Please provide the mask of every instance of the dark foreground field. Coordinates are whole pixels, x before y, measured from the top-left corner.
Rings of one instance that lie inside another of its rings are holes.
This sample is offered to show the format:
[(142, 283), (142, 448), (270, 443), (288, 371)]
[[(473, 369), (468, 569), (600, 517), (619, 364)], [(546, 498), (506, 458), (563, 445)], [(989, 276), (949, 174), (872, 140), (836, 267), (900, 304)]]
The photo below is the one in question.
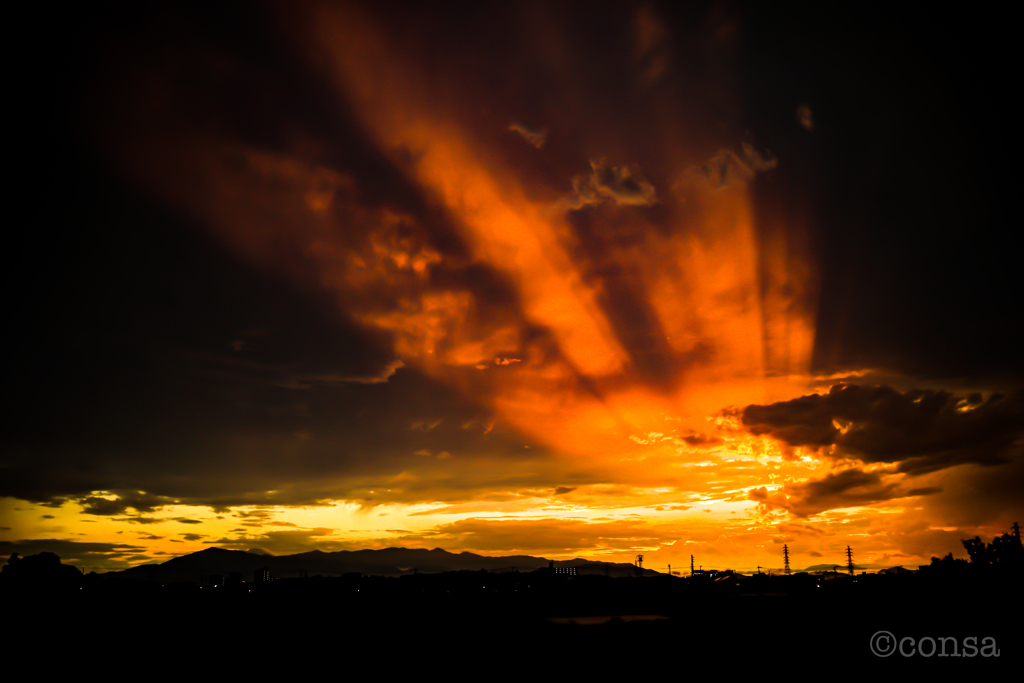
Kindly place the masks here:
[(350, 670), (354, 665), (446, 675), (438, 667), (474, 672), (472, 677), (595, 674), (624, 670), (689, 678), (708, 667), (724, 675), (739, 670), (788, 671), (787, 676), (844, 678), (854, 673), (903, 677), (929, 671), (985, 678), (1004, 671), (1020, 673), (1024, 640), (1020, 583), (1005, 577), (961, 578), (908, 576), (768, 577), (716, 583), (669, 577), (611, 579), (603, 577), (558, 578), (538, 573), (457, 572), (390, 579), (365, 577), (295, 579), (262, 584), (210, 585), (88, 581), (78, 586), (5, 586), (3, 593), (5, 644), (10, 652), (51, 651), (82, 661), (128, 662), (184, 670), (200, 659), (215, 667), (259, 674), (264, 666), (303, 667), (314, 661)]

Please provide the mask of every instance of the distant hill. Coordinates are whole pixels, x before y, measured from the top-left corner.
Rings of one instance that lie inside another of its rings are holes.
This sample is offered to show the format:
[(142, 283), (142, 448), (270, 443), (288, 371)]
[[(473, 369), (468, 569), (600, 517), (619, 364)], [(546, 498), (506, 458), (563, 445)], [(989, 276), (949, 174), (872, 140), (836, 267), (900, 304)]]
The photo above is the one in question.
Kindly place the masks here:
[[(324, 552), (318, 550), (291, 555), (277, 556), (212, 547), (205, 550), (175, 558), (161, 564), (148, 564), (117, 572), (110, 572), (102, 576), (162, 581), (204, 581), (211, 575), (228, 575), (237, 571), (245, 581), (251, 581), (257, 569), (268, 568), (274, 578), (296, 578), (304, 573), (308, 576), (339, 576), (350, 573), (384, 576), (399, 576), (417, 573), (437, 573), (463, 570), (501, 572), (514, 570), (524, 572), (548, 567), (551, 561), (542, 557), (520, 556), (489, 557), (467, 552), (452, 553), (439, 548), (426, 549), (390, 548), (375, 550)], [(634, 565), (626, 563), (609, 563), (578, 559), (554, 562), (554, 567), (575, 567), (579, 574), (599, 574), (614, 577), (629, 576), (635, 573)], [(644, 569), (644, 576), (659, 575), (657, 571)]]

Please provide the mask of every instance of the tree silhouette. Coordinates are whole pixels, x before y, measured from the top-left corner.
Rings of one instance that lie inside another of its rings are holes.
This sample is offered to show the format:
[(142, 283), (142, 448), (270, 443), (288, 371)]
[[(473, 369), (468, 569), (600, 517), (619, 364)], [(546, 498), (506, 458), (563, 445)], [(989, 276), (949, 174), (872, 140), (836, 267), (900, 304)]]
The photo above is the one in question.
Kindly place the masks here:
[(989, 565), (991, 562), (987, 545), (977, 536), (972, 539), (962, 540), (962, 543), (970, 558), (970, 563), (978, 565)]
[(8, 583), (12, 585), (47, 585), (57, 587), (74, 587), (80, 585), (83, 577), (75, 567), (62, 564), (59, 557), (51, 552), (42, 552), (35, 555), (30, 555), (23, 558), (19, 557), (18, 553), (14, 553), (0, 572), (0, 576)]
[(954, 558), (952, 552), (941, 558), (937, 557), (931, 557), (931, 565), (943, 568), (951, 568), (965, 566), (969, 564), (967, 560)]
[(962, 543), (968, 554), (972, 564), (988, 566), (994, 565), (1001, 566), (1021, 566), (1024, 562), (1024, 548), (1015, 536), (1007, 534), (994, 538), (992, 543), (986, 545), (979, 537), (963, 540)]

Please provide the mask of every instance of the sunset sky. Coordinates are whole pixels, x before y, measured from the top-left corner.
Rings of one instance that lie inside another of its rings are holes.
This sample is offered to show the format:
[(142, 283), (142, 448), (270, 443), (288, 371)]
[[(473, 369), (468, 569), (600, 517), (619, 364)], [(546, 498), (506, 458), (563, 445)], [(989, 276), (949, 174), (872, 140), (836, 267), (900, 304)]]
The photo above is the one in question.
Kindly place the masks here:
[(966, 556), (959, 539), (1002, 534), (1024, 517), (1024, 360), (1020, 337), (1022, 301), (1016, 196), (1007, 42), (988, 19), (852, 7), (810, 11), (767, 3), (516, 3), (311, 2), (91, 10), (33, 29), (40, 57), (20, 76), (46, 91), (26, 104), (24, 135), (34, 157), (21, 171), (32, 189), (11, 199), (30, 208), (8, 239), (8, 407), (0, 457), (0, 556), (50, 551), (87, 570), (121, 569), (215, 546), (280, 554), (396, 546), (630, 562), (641, 553), (646, 567), (780, 568), (786, 543), (795, 569), (844, 563), (847, 544), (865, 569), (926, 564), (934, 555)]

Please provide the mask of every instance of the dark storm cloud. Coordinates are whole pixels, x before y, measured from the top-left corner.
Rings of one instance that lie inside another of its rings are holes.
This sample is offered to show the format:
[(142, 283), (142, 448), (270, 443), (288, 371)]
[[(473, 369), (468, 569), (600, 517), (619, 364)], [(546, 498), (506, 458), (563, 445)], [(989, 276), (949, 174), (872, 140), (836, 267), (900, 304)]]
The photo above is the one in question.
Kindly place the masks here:
[[(391, 380), (399, 365), (379, 339), (338, 318), (332, 297), (301, 290), (259, 273), (167, 218), (165, 212), (84, 170), (78, 210), (86, 226), (103, 239), (78, 241), (71, 235), (47, 251), (74, 287), (64, 288), (61, 281), (45, 282), (38, 298), (51, 313), (38, 341), (26, 346), (26, 373), (12, 378), (23, 398), (15, 410), (0, 470), (0, 493), (55, 506), (68, 497), (81, 497), (88, 513), (118, 515), (128, 511), (149, 512), (174, 499), (197, 502), (270, 500), (264, 491), (281, 490), (279, 475), (287, 470), (306, 434), (314, 433), (321, 444), (304, 474), (292, 470), (297, 480), (317, 480), (320, 461), (329, 461), (340, 475), (354, 449), (366, 459), (378, 439), (399, 452), (406, 437), (410, 452), (424, 443), (398, 426), (406, 417), (389, 416), (388, 406), (403, 406), (416, 416), (420, 402), (430, 405), (427, 414), (476, 417), (480, 412), (464, 405), (451, 412), (453, 394), (414, 377), (388, 396), (363, 396)], [(309, 502), (320, 497), (287, 487), (280, 497), (290, 502)], [(236, 352), (226, 350), (246, 330), (256, 330)], [(125, 492), (116, 500), (86, 495), (96, 491)], [(393, 420), (384, 438), (376, 430)], [(284, 385), (305, 387), (301, 393)]]
[(88, 514), (107, 516), (123, 515), (128, 509), (133, 509), (138, 513), (151, 513), (165, 506), (174, 503), (173, 499), (146, 494), (145, 492), (126, 492), (113, 499), (91, 496), (80, 499), (76, 501), (83, 507), (83, 511)]
[(869, 505), (912, 496), (924, 496), (938, 493), (941, 489), (930, 487), (907, 490), (899, 483), (879, 472), (867, 472), (854, 468), (831, 474), (819, 479), (785, 486), (779, 490), (770, 492), (764, 487), (752, 490), (749, 496), (751, 500), (783, 508), (801, 518), (831, 509)]
[[(909, 5), (889, 8), (883, 22), (871, 11), (852, 17), (839, 4), (779, 13), (757, 3), (745, 3), (743, 24), (749, 116), (759, 123), (756, 139), (778, 155), (781, 165), (769, 175), (774, 188), (757, 191), (761, 207), (770, 204), (780, 185), (803, 186), (808, 197), (822, 279), (815, 342), (815, 368), (823, 370), (876, 368), (939, 382), (946, 387), (1019, 387), (1024, 379), (1024, 354), (1019, 354), (1019, 320), (1009, 313), (1021, 294), (1012, 233), (1003, 229), (1015, 216), (1016, 179), (1010, 174), (977, 171), (1004, 167), (1002, 132), (1016, 127), (1009, 92), (998, 95), (999, 104), (984, 107), (990, 117), (980, 126), (977, 104), (1010, 76), (1010, 27), (997, 27), (980, 15), (968, 13), (923, 16)], [(813, 136), (804, 126), (813, 122)]]
[[(812, 448), (836, 460), (851, 458), (867, 463), (892, 463), (890, 468), (868, 471), (853, 467), (813, 480), (788, 484), (770, 493), (766, 488), (751, 490), (750, 499), (787, 510), (802, 517), (837, 508), (876, 504), (907, 497), (928, 496), (926, 505), (931, 515), (947, 524), (975, 524), (1005, 518), (1011, 509), (1019, 509), (1019, 485), (1024, 465), (1024, 393), (1010, 395), (992, 394), (986, 398), (977, 392), (964, 396), (937, 390), (910, 390), (903, 392), (883, 386), (836, 385), (826, 395), (817, 394), (775, 404), (749, 406), (741, 412), (744, 426), (753, 433), (772, 437), (788, 445)], [(937, 485), (913, 486), (907, 478), (933, 472), (942, 473)]]
[(853, 457), (868, 463), (894, 463), (899, 472), (919, 474), (967, 463), (995, 465), (1007, 462), (1014, 447), (1024, 436), (1024, 391), (1007, 396), (993, 393), (984, 401), (976, 394), (963, 398), (949, 392), (933, 390), (911, 390), (903, 392), (884, 386), (835, 385), (826, 395), (816, 394), (774, 404), (747, 406), (741, 413), (744, 427), (755, 434), (770, 436), (789, 445), (820, 449), (835, 446), (835, 457)]
[[(91, 514), (119, 515), (130, 509), (147, 513), (171, 501), (219, 506), (266, 503), (303, 504), (374, 488), (402, 470), (444, 480), (441, 470), (413, 459), (416, 450), (462, 454), (479, 460), (521, 453), (524, 439), (505, 429), (456, 429), (453, 424), (494, 424), (490, 412), (394, 359), (389, 338), (339, 318), (334, 296), (295, 286), (254, 269), (172, 221), (128, 190), (105, 184), (83, 189), (78, 209), (91, 227), (123, 247), (111, 252), (73, 239), (54, 245), (55, 259), (78, 284), (69, 292), (53, 288), (51, 320), (76, 319), (82, 306), (94, 311), (78, 327), (57, 331), (27, 351), (42, 374), (15, 379), (26, 395), (16, 410), (11, 448), (1, 462), (0, 493), (51, 505), (79, 496)], [(239, 168), (253, 172), (268, 192), (294, 191), (303, 197), (333, 177), (287, 159), (242, 155)], [(390, 222), (355, 241), (368, 268), (403, 274), (395, 265), (405, 245), (416, 245), (413, 222)], [(500, 280), (474, 266), (437, 269), (443, 288), (475, 291), (477, 309), (500, 323), (506, 313), (488, 313), (489, 300), (501, 310), (509, 298)], [(367, 289), (357, 305), (403, 310), (404, 303), (386, 298), (395, 294)], [(415, 422), (445, 426), (426, 436), (407, 427)], [(97, 491), (123, 492), (116, 501), (89, 494)], [(344, 199), (344, 184), (334, 184), (334, 204)], [(130, 521), (146, 524), (154, 519), (134, 516)], [(346, 476), (354, 478), (346, 487), (338, 484)], [(119, 207), (109, 221), (109, 206)]]
[(1024, 502), (1021, 498), (1021, 493), (1024, 489), (1024, 447), (1009, 464), (998, 467), (986, 467), (970, 464), (950, 469), (942, 484), (944, 490), (943, 495), (929, 500), (929, 510), (943, 525), (967, 527), (981, 525), (997, 526), (1007, 528), (1024, 516)]
[[(21, 498), (53, 502), (83, 490), (146, 490), (146, 496), (124, 494), (114, 501), (90, 495), (81, 500), (91, 514), (121, 515), (132, 510), (149, 512), (171, 502), (219, 507), (259, 504), (307, 504), (347, 495), (366, 500), (416, 500), (419, 495), (441, 499), (474, 495), (474, 485), (512, 485), (522, 477), (468, 466), (467, 458), (481, 464), (495, 458), (523, 463), (545, 458), (544, 448), (523, 449), (523, 440), (500, 426), (490, 427), (492, 419), (484, 412), (414, 372), (402, 368), (387, 383), (369, 384), (314, 385), (301, 391), (226, 377), (214, 381), (204, 378), (175, 386), (178, 396), (164, 395), (158, 406), (131, 405), (134, 424), (128, 434), (114, 429), (90, 437), (89, 441), (64, 444), (53, 436), (34, 435), (29, 452), (33, 459), (9, 458), (0, 493)], [(80, 465), (83, 453), (101, 454), (110, 469), (101, 475)], [(162, 425), (169, 414), (184, 422), (206, 428), (168, 434)], [(451, 481), (446, 462), (460, 462), (470, 483)], [(60, 476), (42, 478), (36, 469), (41, 461)], [(415, 452), (450, 453), (448, 459), (424, 458)], [(521, 480), (537, 486), (546, 483), (543, 473)], [(248, 397), (242, 405), (221, 402), (217, 397)], [(156, 522), (152, 516), (130, 516), (129, 522)], [(401, 483), (389, 483), (391, 477), (405, 471), (409, 475)], [(434, 428), (412, 428), (418, 424)]]
[(129, 544), (84, 542), (56, 539), (34, 539), (30, 540), (8, 541), (0, 540), (0, 558), (5, 563), (12, 553), (27, 556), (49, 551), (60, 557), (62, 563), (88, 567), (97, 566), (123, 568), (128, 566), (131, 557), (137, 556), (140, 551), (145, 551), (144, 547)]

